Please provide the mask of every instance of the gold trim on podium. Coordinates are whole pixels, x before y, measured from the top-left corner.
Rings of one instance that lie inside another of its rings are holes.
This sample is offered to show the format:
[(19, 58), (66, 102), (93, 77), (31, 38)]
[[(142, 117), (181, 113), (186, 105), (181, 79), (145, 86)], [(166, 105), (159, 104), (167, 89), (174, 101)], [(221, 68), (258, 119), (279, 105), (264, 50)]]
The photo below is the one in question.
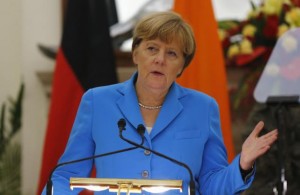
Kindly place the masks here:
[(146, 191), (154, 193), (160, 193), (171, 190), (178, 190), (182, 193), (182, 180), (161, 180), (131, 179), (109, 178), (70, 178), (70, 187), (73, 191), (74, 188), (83, 188), (88, 189), (94, 191), (99, 191), (108, 190), (111, 192), (117, 192), (118, 195), (122, 192), (124, 192), (128, 195), (131, 193), (141, 193), (142, 191)]

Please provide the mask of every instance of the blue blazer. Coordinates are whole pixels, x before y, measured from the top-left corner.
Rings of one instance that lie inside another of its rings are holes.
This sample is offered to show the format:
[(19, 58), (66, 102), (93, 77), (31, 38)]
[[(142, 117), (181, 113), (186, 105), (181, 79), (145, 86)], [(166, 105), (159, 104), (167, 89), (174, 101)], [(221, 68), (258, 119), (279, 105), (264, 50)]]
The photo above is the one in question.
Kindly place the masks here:
[[(230, 195), (239, 193), (249, 187), (253, 180), (253, 176), (243, 182), (239, 168), (239, 154), (230, 165), (227, 160), (227, 155), (221, 132), (218, 105), (214, 99), (200, 92), (182, 87), (177, 84), (173, 83), (166, 97), (160, 112), (154, 125), (151, 134), (145, 133), (145, 141), (144, 146), (157, 151), (186, 164), (191, 168), (196, 185), (196, 194), (218, 195), (223, 194)], [(144, 124), (140, 110), (134, 84), (138, 74), (134, 74), (131, 79), (123, 83), (107, 86), (94, 88), (87, 91), (82, 98), (67, 146), (64, 153), (58, 163), (118, 150), (132, 146), (119, 138), (119, 132), (117, 124), (119, 119), (124, 118), (127, 123), (123, 136), (140, 144), (141, 138), (135, 129), (140, 124)], [(69, 190), (69, 177), (89, 177), (93, 164), (95, 165), (97, 178), (123, 178), (146, 179), (178, 179), (184, 181), (183, 193), (179, 194), (188, 195), (189, 174), (186, 169), (156, 155), (147, 153), (140, 149), (130, 151), (83, 162), (60, 167), (54, 173), (52, 178), (54, 190), (54, 194), (75, 194), (79, 192)], [(112, 194), (107, 191), (94, 193), (97, 194)], [(164, 194), (178, 194), (175, 191)]]

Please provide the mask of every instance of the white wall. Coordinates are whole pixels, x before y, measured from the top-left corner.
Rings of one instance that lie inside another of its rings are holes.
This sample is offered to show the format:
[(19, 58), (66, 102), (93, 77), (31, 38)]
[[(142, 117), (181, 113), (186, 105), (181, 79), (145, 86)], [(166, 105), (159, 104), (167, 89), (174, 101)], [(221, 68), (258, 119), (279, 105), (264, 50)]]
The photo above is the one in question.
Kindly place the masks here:
[(21, 63), (21, 11), (21, 4), (19, 0), (12, 0), (8, 1), (0, 1), (0, 91), (0, 105), (5, 101), (7, 101), (8, 96), (15, 98), (17, 94), (20, 85), (21, 75), (20, 71)]
[(53, 70), (54, 65), (54, 61), (49, 59), (42, 55), (37, 46), (40, 43), (47, 45), (59, 45), (61, 30), (61, 4), (60, 0), (22, 0), (22, 16), (21, 20), (22, 36), (22, 43), (21, 47), (22, 55), (22, 73), (24, 76), (26, 88), (25, 92), (22, 137), (23, 150), (22, 161), (23, 159), (22, 170), (23, 182), (22, 184), (23, 194), (28, 195), (35, 194), (39, 175), (41, 158), (48, 111), (48, 100), (42, 85), (36, 74), (36, 71)]
[[(245, 19), (247, 13), (251, 8), (250, 0), (212, 0), (213, 5), (215, 12), (216, 18), (219, 19)], [(150, 1), (155, 1), (153, 0), (138, 0), (140, 1), (132, 0), (116, 0), (119, 18), (121, 22), (126, 21), (126, 19), (130, 18), (135, 12), (139, 10), (141, 6)], [(254, 4), (258, 4), (264, 0), (252, 0)], [(130, 7), (130, 9), (127, 8)]]
[[(54, 65), (53, 61), (43, 56), (38, 50), (37, 45), (39, 43), (52, 46), (58, 46), (60, 41), (61, 31), (61, 15), (60, 0), (11, 0), (5, 1), (0, 1), (0, 104), (10, 96), (15, 97), (18, 91), (20, 83), (22, 78), (25, 82), (24, 110), (23, 115), (22, 142), (23, 146), (22, 151), (22, 156), (23, 160), (22, 171), (23, 180), (22, 187), (24, 195), (30, 195), (35, 194), (40, 170), (40, 164), (47, 119), (48, 109), (48, 100), (45, 94), (45, 91), (41, 83), (36, 74), (36, 71), (53, 70)], [(229, 15), (233, 17), (243, 17), (246, 12), (250, 8), (249, 1), (231, 0), (213, 0), (217, 18), (226, 17)], [(139, 6), (147, 0), (140, 0), (137, 5), (137, 0), (127, 0), (126, 5), (122, 4), (123, 9), (122, 13), (126, 19), (126, 10), (131, 13), (135, 6)], [(126, 0), (118, 0), (119, 2)], [(121, 20), (126, 20), (122, 17)]]
[[(221, 19), (234, 19), (241, 20), (246, 18), (247, 14), (251, 9), (251, 7), (250, 0), (212, 0), (213, 5), (215, 13), (216, 19), (220, 20)], [(253, 3), (257, 5), (264, 0), (252, 0)]]

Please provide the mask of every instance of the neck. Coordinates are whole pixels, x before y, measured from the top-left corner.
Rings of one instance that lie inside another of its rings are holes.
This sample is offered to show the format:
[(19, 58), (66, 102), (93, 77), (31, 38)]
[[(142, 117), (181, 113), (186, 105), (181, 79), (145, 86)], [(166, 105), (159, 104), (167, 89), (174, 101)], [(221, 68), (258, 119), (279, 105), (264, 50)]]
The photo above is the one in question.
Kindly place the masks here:
[(148, 90), (142, 87), (138, 87), (140, 86), (136, 84), (136, 91), (139, 103), (141, 107), (143, 107), (142, 105), (146, 106), (147, 107), (158, 107), (162, 105), (164, 100), (167, 93), (168, 92), (161, 92), (150, 90)]

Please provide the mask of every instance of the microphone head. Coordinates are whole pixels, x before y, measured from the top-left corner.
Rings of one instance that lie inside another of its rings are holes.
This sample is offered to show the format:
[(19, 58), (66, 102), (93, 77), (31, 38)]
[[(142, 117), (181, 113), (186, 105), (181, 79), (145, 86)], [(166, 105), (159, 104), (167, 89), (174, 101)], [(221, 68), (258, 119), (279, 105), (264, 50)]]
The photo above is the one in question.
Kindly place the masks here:
[(139, 124), (137, 128), (138, 133), (143, 137), (145, 132), (145, 128), (144, 125), (140, 124)]
[(118, 122), (118, 126), (120, 130), (124, 130), (126, 125), (126, 122), (124, 118), (121, 118)]

